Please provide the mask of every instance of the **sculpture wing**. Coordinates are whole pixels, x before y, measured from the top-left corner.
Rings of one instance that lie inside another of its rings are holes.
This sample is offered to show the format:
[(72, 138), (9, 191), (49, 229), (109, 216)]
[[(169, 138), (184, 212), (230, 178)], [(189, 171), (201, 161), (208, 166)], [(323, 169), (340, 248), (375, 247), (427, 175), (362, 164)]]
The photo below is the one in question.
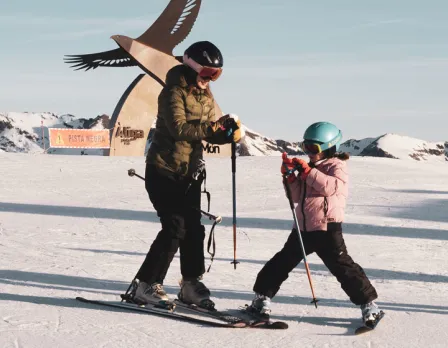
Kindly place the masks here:
[(202, 0), (171, 0), (165, 9), (156, 21), (152, 25), (149, 29), (140, 36), (136, 40), (142, 43), (172, 56), (173, 49), (188, 36), (197, 18)]
[(76, 68), (75, 70), (85, 69), (85, 71), (99, 67), (123, 67), (136, 66), (137, 64), (133, 58), (122, 48), (118, 48), (113, 50), (91, 54), (77, 55), (66, 55), (64, 59), (65, 62), (71, 65), (72, 68)]

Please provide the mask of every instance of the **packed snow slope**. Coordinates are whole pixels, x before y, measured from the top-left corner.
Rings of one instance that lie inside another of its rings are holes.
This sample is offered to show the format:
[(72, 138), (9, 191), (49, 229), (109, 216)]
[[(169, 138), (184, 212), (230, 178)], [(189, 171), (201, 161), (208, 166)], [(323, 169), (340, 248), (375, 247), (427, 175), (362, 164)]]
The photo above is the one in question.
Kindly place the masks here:
[[(375, 332), (355, 337), (352, 332), (360, 325), (360, 309), (351, 303), (336, 281), (316, 255), (310, 255), (309, 261), (319, 308), (310, 305), (311, 295), (303, 263), (293, 271), (272, 303), (273, 318), (287, 321), (290, 329), (279, 331), (211, 328), (148, 315), (78, 303), (75, 296), (106, 300), (118, 300), (137, 271), (160, 227), (141, 180), (126, 174), (131, 167), (144, 176), (144, 159), (91, 156), (36, 155), (0, 152), (1, 167), (0, 212), (0, 347), (258, 347), (394, 347), (447, 347), (448, 337), (448, 168), (446, 163), (409, 161), (380, 158), (355, 157), (349, 161), (351, 176), (350, 195), (344, 229), (349, 253), (364, 269), (379, 293), (378, 303), (387, 314)], [(207, 187), (212, 193), (211, 211), (224, 217), (223, 223), (217, 227), (217, 254), (211, 270), (204, 278), (219, 309), (229, 310), (248, 303), (252, 297), (252, 287), (259, 269), (284, 245), (293, 220), (281, 183), (279, 157), (239, 157), (237, 161), (238, 267), (233, 270), (231, 171), (230, 159), (208, 159)], [(164, 284), (171, 297), (178, 293), (179, 258), (175, 257)]]

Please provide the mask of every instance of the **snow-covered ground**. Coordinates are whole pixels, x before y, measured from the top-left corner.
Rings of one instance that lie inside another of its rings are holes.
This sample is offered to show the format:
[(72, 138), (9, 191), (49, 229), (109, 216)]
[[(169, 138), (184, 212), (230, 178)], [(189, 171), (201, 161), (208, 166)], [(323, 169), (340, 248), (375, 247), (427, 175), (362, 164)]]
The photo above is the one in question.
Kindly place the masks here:
[[(317, 310), (310, 302), (310, 292), (303, 264), (294, 270), (273, 301), (273, 317), (289, 322), (289, 329), (280, 331), (210, 328), (163, 318), (82, 304), (74, 300), (76, 296), (107, 300), (119, 299), (136, 272), (159, 229), (158, 219), (147, 197), (142, 180), (127, 176), (127, 170), (134, 167), (139, 174), (144, 175), (144, 158), (129, 158), (90, 156), (33, 155), (1, 152), (0, 173), (0, 347), (319, 347), (448, 347), (448, 167), (446, 163), (403, 161), (384, 158), (355, 157), (349, 161), (352, 177), (345, 229), (345, 238), (350, 254), (364, 268), (380, 295), (378, 302), (387, 314), (375, 332), (355, 337), (352, 332), (360, 323), (360, 310), (351, 303), (335, 279), (315, 255), (308, 257), (316, 293), (320, 301)], [(212, 212), (224, 216), (223, 224), (217, 227), (217, 257), (210, 272), (204, 278), (220, 310), (232, 309), (249, 302), (255, 277), (265, 262), (281, 248), (289, 233), (292, 217), (281, 183), (279, 157), (238, 157), (237, 162), (238, 268), (233, 270), (231, 172), (230, 159), (209, 159), (207, 187), (212, 192)], [(174, 296), (178, 292), (179, 260), (176, 256), (164, 282), (169, 293)]]

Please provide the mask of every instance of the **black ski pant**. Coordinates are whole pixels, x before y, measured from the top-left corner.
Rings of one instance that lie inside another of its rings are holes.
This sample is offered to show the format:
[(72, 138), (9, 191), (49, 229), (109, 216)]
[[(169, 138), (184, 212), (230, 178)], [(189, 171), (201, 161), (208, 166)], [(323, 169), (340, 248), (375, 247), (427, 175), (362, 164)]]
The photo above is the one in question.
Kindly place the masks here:
[[(355, 263), (348, 254), (342, 233), (342, 227), (340, 223), (328, 223), (328, 231), (301, 232), (302, 239), (304, 244), (305, 252), (308, 255), (314, 252), (319, 256), (329, 270), (338, 280), (342, 288), (354, 304), (359, 305), (365, 304), (374, 300), (378, 297), (375, 289), (370, 282), (361, 266)], [(275, 296), (283, 282), (287, 279), (289, 274), (303, 259), (298, 234), (294, 228), (289, 237), (282, 250), (277, 253), (272, 259), (268, 261), (259, 273), (253, 288), (254, 292), (267, 296), (271, 298)]]
[(180, 249), (180, 259), (181, 273), (184, 279), (189, 278), (197, 278), (205, 272), (204, 257), (204, 247), (205, 229), (201, 222), (201, 214), (199, 210), (201, 206), (201, 183), (197, 181), (192, 181), (182, 177), (164, 176), (159, 173), (154, 165), (148, 164), (146, 168), (145, 179), (145, 186), (151, 201), (160, 219), (162, 228), (153, 242), (143, 263), (137, 274), (137, 278), (150, 284), (157, 282), (162, 284), (175, 253)]

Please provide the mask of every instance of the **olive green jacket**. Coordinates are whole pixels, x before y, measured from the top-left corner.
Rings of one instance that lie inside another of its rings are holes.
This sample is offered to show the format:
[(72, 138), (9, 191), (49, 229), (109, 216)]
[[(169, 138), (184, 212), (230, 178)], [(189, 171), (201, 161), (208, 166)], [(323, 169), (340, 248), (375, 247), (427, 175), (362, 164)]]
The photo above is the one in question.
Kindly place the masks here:
[(193, 79), (194, 76), (187, 66), (179, 65), (171, 69), (167, 74), (166, 85), (161, 92), (158, 99), (158, 112), (155, 131), (147, 157), (147, 163), (154, 164), (162, 175), (170, 175), (191, 176), (196, 169), (199, 161), (203, 157), (202, 140), (214, 143), (223, 143), (222, 139), (215, 134), (212, 127), (212, 123), (215, 119), (215, 113), (214, 100), (206, 94), (204, 90), (194, 89), (189, 93), (187, 79)]

